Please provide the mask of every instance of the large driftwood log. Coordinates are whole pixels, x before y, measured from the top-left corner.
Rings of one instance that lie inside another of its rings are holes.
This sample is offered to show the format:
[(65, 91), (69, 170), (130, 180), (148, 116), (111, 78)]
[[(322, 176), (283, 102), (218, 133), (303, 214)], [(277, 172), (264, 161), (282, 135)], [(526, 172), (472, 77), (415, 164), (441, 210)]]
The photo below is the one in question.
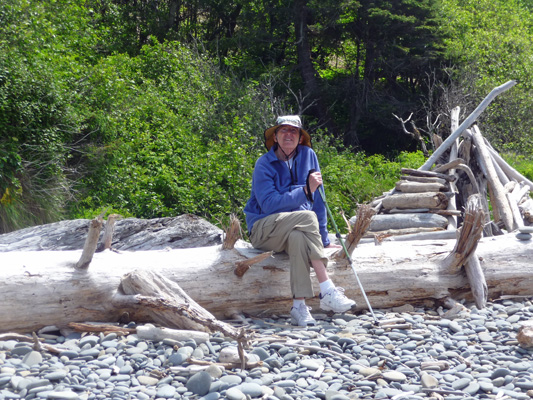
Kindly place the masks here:
[[(373, 232), (391, 229), (425, 228), (446, 228), (448, 221), (446, 217), (431, 213), (413, 213), (407, 214), (399, 213), (397, 214), (380, 214), (373, 217), (368, 230)], [(356, 219), (350, 219), (350, 223), (355, 223)]]
[[(135, 296), (121, 294), (120, 283), (124, 275), (136, 269), (156, 272), (176, 283), (197, 303), (218, 318), (226, 318), (242, 312), (255, 315), (287, 314), (292, 302), (289, 284), (289, 260), (285, 254), (277, 254), (255, 265), (241, 279), (234, 274), (236, 262), (260, 254), (244, 242), (238, 242), (234, 250), (221, 250), (221, 246), (160, 251), (114, 252), (109, 250), (95, 254), (89, 269), (81, 271), (73, 268), (82, 251), (0, 252), (0, 291), (2, 298), (0, 309), (0, 331), (25, 333), (48, 325), (65, 326), (72, 322), (97, 321), (104, 322), (117, 321), (127, 312), (131, 319), (140, 322), (151, 321), (153, 308), (135, 306)], [(442, 266), (442, 260), (453, 248), (455, 240), (440, 240), (436, 242), (383, 242), (380, 247), (370, 243), (361, 243), (352, 254), (355, 267), (373, 308), (386, 308), (406, 304), (429, 303), (449, 297), (471, 299), (471, 290), (464, 272), (451, 273)], [(527, 241), (520, 241), (512, 233), (494, 238), (482, 238), (476, 250), (486, 279), (489, 298), (503, 295), (533, 295), (531, 260), (533, 256), (533, 246)], [(332, 281), (346, 289), (346, 294), (358, 302), (359, 311), (366, 308), (351, 268), (345, 260), (331, 260), (328, 267)], [(319, 310), (319, 301), (316, 297), (307, 301), (315, 310)], [(313, 278), (314, 290), (318, 294), (318, 282)]]
[[(147, 219), (128, 218), (117, 220), (116, 222), (111, 245), (114, 250), (126, 250), (130, 251), (149, 250), (160, 250), (212, 246), (222, 243), (222, 230), (200, 217), (188, 213), (174, 217)], [(77, 219), (30, 227), (9, 233), (0, 235), (0, 252), (19, 251), (34, 251), (49, 250), (58, 251), (83, 249), (88, 233), (88, 227), (91, 220), (85, 219)], [(99, 239), (100, 244), (105, 241), (103, 232)]]
[(400, 209), (413, 208), (427, 208), (446, 209), (447, 207), (449, 196), (443, 192), (426, 192), (422, 193), (398, 193), (393, 196), (390, 196), (383, 199), (382, 204), (384, 209), (392, 209), (396, 208)]
[(411, 193), (432, 192), (445, 191), (449, 189), (447, 185), (436, 183), (407, 182), (400, 181), (395, 184), (396, 190), (405, 193)]

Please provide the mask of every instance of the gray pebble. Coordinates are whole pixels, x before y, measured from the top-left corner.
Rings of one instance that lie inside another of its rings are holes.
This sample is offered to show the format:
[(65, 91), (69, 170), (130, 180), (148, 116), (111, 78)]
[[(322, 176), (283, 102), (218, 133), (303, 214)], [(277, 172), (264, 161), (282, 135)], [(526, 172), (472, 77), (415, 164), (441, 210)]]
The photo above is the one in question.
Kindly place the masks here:
[(212, 382), (212, 378), (210, 374), (204, 371), (202, 371), (193, 375), (187, 382), (186, 386), (188, 390), (195, 394), (202, 396), (208, 393)]
[(226, 396), (228, 399), (229, 400), (242, 400), (246, 399), (246, 395), (236, 387), (232, 387), (226, 391)]

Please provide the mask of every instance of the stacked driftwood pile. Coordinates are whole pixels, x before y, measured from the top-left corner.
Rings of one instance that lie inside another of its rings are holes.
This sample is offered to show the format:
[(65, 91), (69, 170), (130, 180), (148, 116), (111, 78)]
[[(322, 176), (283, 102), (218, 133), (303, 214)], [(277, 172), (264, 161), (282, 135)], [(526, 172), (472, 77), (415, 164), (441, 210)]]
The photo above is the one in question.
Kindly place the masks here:
[[(479, 194), (483, 213), (483, 236), (501, 235), (504, 231), (509, 233), (518, 230), (526, 240), (533, 228), (533, 200), (530, 196), (530, 192), (533, 188), (533, 183), (505, 162), (482, 135), (478, 126), (474, 124), (475, 120), (495, 96), (513, 86), (515, 82), (511, 81), (494, 90), (463, 123), (459, 126), (459, 106), (452, 111), (451, 135), (444, 142), (438, 136), (431, 138), (435, 151), (425, 164), (417, 170), (403, 169), (401, 178), (392, 190), (375, 199), (370, 205), (376, 212), (364, 237), (372, 237), (379, 242), (383, 240), (403, 240), (443, 238), (454, 238), (458, 227), (464, 222), (464, 211), (471, 195)], [(356, 222), (356, 216), (350, 220), (352, 225)]]

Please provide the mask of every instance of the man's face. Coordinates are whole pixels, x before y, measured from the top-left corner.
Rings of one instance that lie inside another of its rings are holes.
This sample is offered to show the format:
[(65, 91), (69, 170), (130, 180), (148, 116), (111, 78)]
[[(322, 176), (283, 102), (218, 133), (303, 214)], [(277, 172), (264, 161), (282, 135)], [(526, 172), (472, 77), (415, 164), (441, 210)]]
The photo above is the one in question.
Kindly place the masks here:
[(300, 132), (299, 128), (294, 127), (289, 125), (280, 126), (275, 135), (274, 139), (285, 153), (289, 154), (295, 150), (298, 145), (301, 141)]

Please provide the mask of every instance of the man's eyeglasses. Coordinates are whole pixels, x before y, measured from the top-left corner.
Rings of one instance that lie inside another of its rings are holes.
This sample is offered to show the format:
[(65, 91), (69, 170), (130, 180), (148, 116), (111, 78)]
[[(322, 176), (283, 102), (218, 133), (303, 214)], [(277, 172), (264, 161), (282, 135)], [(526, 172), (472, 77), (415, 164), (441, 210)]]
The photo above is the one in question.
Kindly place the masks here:
[(283, 127), (279, 129), (278, 128), (278, 132), (286, 134), (286, 133), (297, 134), (299, 133), (299, 129), (294, 127)]

